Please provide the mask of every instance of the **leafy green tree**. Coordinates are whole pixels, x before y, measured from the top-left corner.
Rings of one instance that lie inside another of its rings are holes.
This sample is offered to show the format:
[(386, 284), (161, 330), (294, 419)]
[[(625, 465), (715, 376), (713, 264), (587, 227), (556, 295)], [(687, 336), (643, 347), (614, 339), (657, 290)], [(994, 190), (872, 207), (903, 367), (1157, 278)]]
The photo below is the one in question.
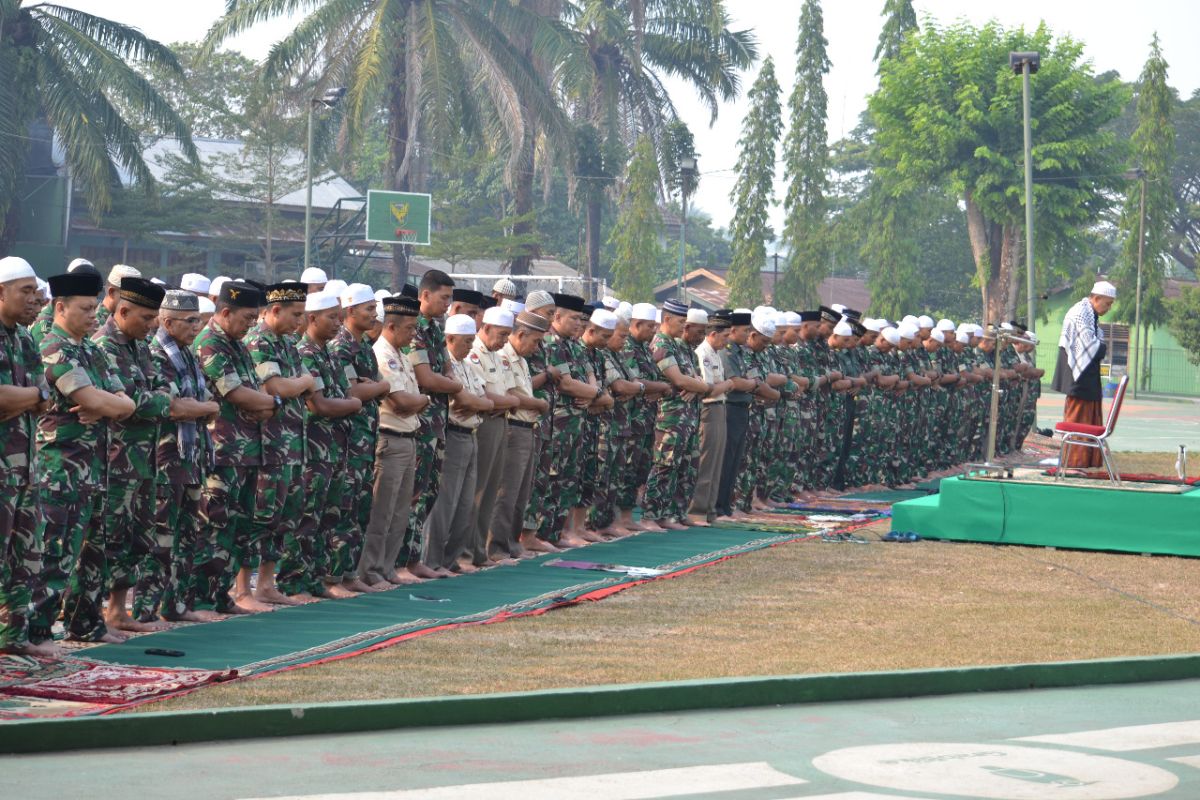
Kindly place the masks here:
[(619, 217), (611, 239), (614, 249), (614, 260), (612, 270), (614, 291), (629, 302), (648, 302), (653, 300), (656, 267), (662, 256), (660, 241), (662, 222), (657, 200), (661, 177), (652, 140), (647, 136), (639, 140), (635, 148), (621, 196)]
[(876, 50), (873, 58), (881, 68), (883, 61), (895, 58), (900, 55), (901, 49), (908, 34), (918, 29), (917, 17), (911, 0), (885, 0), (884, 8), (881, 15), (884, 19), (884, 24), (881, 30)]
[[(1131, 137), (1131, 163), (1143, 171), (1145, 183), (1145, 223), (1143, 252), (1141, 322), (1148, 327), (1164, 324), (1167, 315), (1163, 296), (1166, 260), (1168, 256), (1170, 223), (1175, 207), (1175, 199), (1170, 180), (1174, 156), (1175, 132), (1171, 118), (1175, 98), (1167, 83), (1167, 66), (1156, 34), (1151, 44), (1151, 50), (1138, 81), (1136, 103), (1138, 125)], [(1116, 305), (1115, 319), (1128, 323), (1135, 321), (1138, 250), (1141, 219), (1141, 180), (1130, 181), (1119, 224), (1124, 246), (1114, 276), (1123, 289)]]
[(901, 192), (932, 185), (954, 193), (965, 204), (968, 233), (987, 319), (1011, 319), (1019, 296), (1023, 255), (1023, 148), (1021, 83), (1008, 68), (1008, 52), (1031, 50), (1043, 53), (1041, 69), (1031, 82), (1038, 254), (1043, 261), (1087, 228), (1109, 204), (1124, 162), (1121, 144), (1103, 127), (1119, 114), (1127, 92), (1117, 81), (1097, 82), (1079, 43), (1066, 36), (1055, 39), (1044, 25), (1029, 35), (1024, 29), (1008, 30), (993, 22), (979, 28), (961, 22), (944, 29), (933, 25), (911, 35), (899, 58), (883, 61), (880, 88), (870, 100), (880, 158), (879, 172)]
[(170, 50), (132, 27), (61, 5), (10, 0), (0, 0), (0, 254), (6, 253), (16, 234), (16, 199), (24, 179), (29, 148), (29, 126), (35, 120), (43, 117), (62, 143), (68, 166), (94, 213), (110, 209), (119, 165), (143, 188), (153, 187), (154, 178), (143, 159), (139, 125), (147, 120), (178, 138), (187, 157), (196, 157), (187, 124), (171, 106), (132, 66), (142, 62), (178, 74), (181, 68)]
[(1172, 334), (1180, 343), (1187, 353), (1189, 359), (1193, 364), (1200, 365), (1200, 287), (1186, 286), (1182, 288), (1180, 296), (1168, 302), (1168, 328)]
[(760, 271), (767, 258), (766, 242), (773, 237), (769, 222), (769, 212), (775, 201), (773, 189), (777, 149), (782, 130), (781, 90), (776, 78), (773, 59), (768, 56), (764, 61), (757, 78), (748, 95), (750, 106), (743, 123), (736, 168), (737, 178), (731, 196), (735, 209), (731, 223), (732, 255), (728, 279), (731, 306), (752, 307), (763, 301)]
[[(195, 137), (223, 139), (241, 139), (246, 136), (247, 100), (262, 93), (256, 62), (237, 51), (224, 50), (201, 57), (201, 46), (193, 42), (178, 42), (170, 45), (181, 70), (167, 68), (157, 63), (139, 64), (139, 69), (158, 92), (180, 115)], [(151, 127), (144, 131), (149, 136), (169, 135), (169, 131)]]
[(789, 183), (784, 203), (786, 216), (782, 238), (783, 247), (790, 253), (789, 264), (776, 289), (776, 304), (784, 306), (814, 305), (818, 298), (817, 288), (829, 271), (826, 192), (829, 155), (827, 140), (827, 113), (828, 97), (822, 81), (831, 65), (823, 32), (823, 17), (819, 0), (805, 0), (801, 10), (797, 51), (796, 82), (789, 100), (790, 125), (784, 144), (785, 180)]

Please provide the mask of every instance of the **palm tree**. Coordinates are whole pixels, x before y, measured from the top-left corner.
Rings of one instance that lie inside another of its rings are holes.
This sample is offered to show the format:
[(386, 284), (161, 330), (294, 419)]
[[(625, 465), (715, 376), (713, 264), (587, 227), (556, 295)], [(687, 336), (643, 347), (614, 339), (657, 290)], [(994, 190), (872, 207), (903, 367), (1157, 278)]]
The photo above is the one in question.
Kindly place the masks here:
[[(575, 38), (576, 47), (564, 54), (570, 59), (560, 67), (560, 88), (582, 128), (577, 169), (582, 201), (586, 208), (587, 270), (589, 276), (599, 273), (601, 214), (605, 192), (623, 168), (624, 155), (642, 133), (650, 136), (665, 163), (669, 126), (679, 116), (662, 80), (666, 77), (681, 78), (692, 86), (711, 113), (710, 123), (716, 119), (720, 102), (735, 99), (740, 92), (740, 71), (751, 66), (757, 58), (757, 43), (751, 31), (730, 31), (724, 0), (571, 0), (565, 4), (564, 20)], [(667, 175), (676, 172), (675, 165), (664, 163)]]
[(0, 255), (6, 252), (16, 235), (17, 209), (14, 199), (24, 178), (31, 140), (28, 127), (42, 117), (64, 147), (67, 165), (95, 213), (110, 209), (119, 166), (128, 172), (136, 183), (148, 188), (155, 184), (143, 157), (143, 144), (136, 130), (135, 121), (143, 121), (180, 141), (184, 154), (194, 160), (196, 156), (187, 125), (130, 62), (138, 62), (180, 76), (183, 72), (171, 51), (136, 29), (71, 8), (48, 3), (28, 3), (23, 0), (0, 0)]
[[(481, 134), (489, 121), (497, 125), (510, 146), (510, 167), (516, 171), (532, 134), (531, 118), (555, 143), (571, 141), (570, 123), (525, 52), (513, 42), (527, 41), (534, 52), (564, 39), (547, 18), (511, 0), (226, 0), (226, 12), (209, 31), (205, 48), (214, 48), (222, 41), (274, 16), (307, 12), (295, 30), (272, 48), (264, 66), (265, 77), (277, 81), (320, 65), (314, 94), (338, 83), (348, 88), (345, 103), (348, 138), (357, 142), (371, 117), (382, 111), (387, 121), (389, 190), (415, 189), (417, 159), (427, 155), (420, 150), (446, 150), (465, 134)], [(393, 246), (392, 281), (396, 288), (406, 280), (408, 255), (406, 245)]]

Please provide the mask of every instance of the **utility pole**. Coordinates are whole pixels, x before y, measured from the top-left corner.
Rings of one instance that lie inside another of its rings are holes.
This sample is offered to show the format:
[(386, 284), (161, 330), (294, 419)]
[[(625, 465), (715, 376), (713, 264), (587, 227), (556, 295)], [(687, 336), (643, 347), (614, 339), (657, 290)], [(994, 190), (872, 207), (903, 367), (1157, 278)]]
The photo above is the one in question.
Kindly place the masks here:
[(311, 257), (311, 227), (313, 184), (313, 162), (312, 155), (314, 147), (314, 133), (313, 129), (314, 113), (317, 107), (334, 108), (348, 90), (342, 87), (329, 89), (321, 98), (312, 98), (309, 105), (307, 121), (307, 148), (305, 153), (306, 169), (306, 199), (303, 268), (307, 269), (310, 265)]
[(685, 252), (687, 209), (688, 196), (691, 188), (690, 180), (695, 174), (697, 170), (697, 159), (693, 156), (683, 156), (680, 160), (680, 187), (682, 211), (680, 231), (678, 293), (681, 300), (687, 304), (688, 300), (685, 282)]
[(1024, 139), (1025, 219), (1026, 227), (1027, 314), (1026, 325), (1030, 331), (1034, 331), (1036, 324), (1036, 304), (1034, 258), (1034, 224), (1033, 220), (1034, 204), (1032, 172), (1031, 99), (1030, 76), (1038, 71), (1040, 64), (1040, 55), (1035, 52), (1010, 52), (1010, 66), (1016, 74), (1022, 75)]

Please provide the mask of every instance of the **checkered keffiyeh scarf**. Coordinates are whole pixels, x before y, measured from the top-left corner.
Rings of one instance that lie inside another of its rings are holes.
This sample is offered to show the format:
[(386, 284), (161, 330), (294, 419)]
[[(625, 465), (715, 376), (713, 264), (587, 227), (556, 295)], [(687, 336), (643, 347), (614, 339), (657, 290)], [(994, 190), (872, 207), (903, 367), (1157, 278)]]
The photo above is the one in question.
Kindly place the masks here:
[(1091, 363), (1098, 353), (1104, 338), (1095, 313), (1088, 298), (1084, 298), (1071, 307), (1064, 318), (1062, 331), (1058, 345), (1065, 350), (1073, 377), (1076, 381), (1082, 373)]

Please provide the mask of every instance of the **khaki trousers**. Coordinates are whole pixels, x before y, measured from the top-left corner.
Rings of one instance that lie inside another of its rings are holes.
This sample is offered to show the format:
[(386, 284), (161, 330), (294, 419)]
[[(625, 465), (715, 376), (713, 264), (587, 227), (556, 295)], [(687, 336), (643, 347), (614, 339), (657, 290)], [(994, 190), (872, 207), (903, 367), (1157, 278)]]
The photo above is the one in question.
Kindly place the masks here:
[(703, 515), (710, 520), (716, 517), (715, 509), (721, 478), (721, 469), (726, 447), (726, 405), (722, 402), (703, 404), (700, 420), (700, 452), (697, 483), (689, 511), (690, 514)]
[(500, 479), (493, 514), (490, 522), (489, 555), (500, 558), (514, 554), (518, 550), (517, 543), (522, 530), (525, 513), (530, 498), (535, 467), (535, 435), (533, 429), (510, 424), (507, 429)]
[(485, 419), (478, 429), (476, 436), (478, 449), (476, 486), (473, 499), (474, 515), (474, 535), (467, 544), (465, 556), (470, 557), (474, 566), (482, 566), (488, 562), (487, 540), (497, 495), (502, 477), (507, 422), (504, 417), (492, 417)]
[(357, 570), (359, 578), (369, 583), (377, 583), (395, 574), (397, 559), (405, 540), (414, 487), (417, 463), (415, 438), (406, 438), (380, 432), (377, 443), (374, 471), (373, 500), (362, 553)]

